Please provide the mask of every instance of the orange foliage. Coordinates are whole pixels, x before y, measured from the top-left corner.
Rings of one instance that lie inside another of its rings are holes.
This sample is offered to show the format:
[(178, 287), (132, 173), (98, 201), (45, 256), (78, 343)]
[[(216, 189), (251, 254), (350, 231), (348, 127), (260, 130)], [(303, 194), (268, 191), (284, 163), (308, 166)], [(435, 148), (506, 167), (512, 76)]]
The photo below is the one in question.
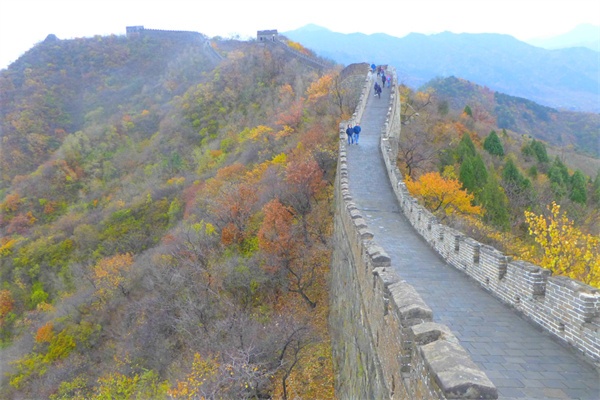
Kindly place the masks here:
[(54, 335), (53, 323), (51, 322), (47, 322), (47, 323), (38, 329), (35, 337), (35, 341), (38, 343), (45, 343), (43, 342), (49, 343), (51, 342)]
[(97, 293), (101, 296), (111, 293), (118, 288), (125, 292), (123, 285), (125, 281), (124, 273), (127, 272), (133, 263), (133, 255), (129, 253), (119, 254), (114, 256), (105, 258), (99, 261), (94, 267), (93, 281), (97, 289)]
[(15, 212), (17, 211), (22, 200), (18, 193), (12, 193), (8, 195), (7, 195), (4, 202), (1, 204), (0, 209), (5, 212)]
[(263, 222), (258, 233), (258, 241), (260, 249), (268, 254), (284, 258), (289, 258), (294, 250), (295, 247), (292, 238), (292, 226), (294, 218), (291, 209), (283, 205), (278, 199), (272, 200), (263, 207), (264, 217)]
[(14, 301), (12, 297), (12, 294), (8, 289), (0, 290), (0, 324), (5, 316), (9, 314), (13, 309), (14, 305)]
[(437, 172), (430, 172), (421, 176), (415, 182), (407, 176), (406, 185), (410, 193), (414, 196), (419, 198), (423, 201), (426, 208), (430, 210), (435, 214), (440, 215), (444, 217), (453, 213), (481, 215), (483, 210), (478, 206), (473, 206), (472, 203), (474, 198), (473, 195), (462, 189), (462, 185), (458, 179), (447, 179), (443, 177)]

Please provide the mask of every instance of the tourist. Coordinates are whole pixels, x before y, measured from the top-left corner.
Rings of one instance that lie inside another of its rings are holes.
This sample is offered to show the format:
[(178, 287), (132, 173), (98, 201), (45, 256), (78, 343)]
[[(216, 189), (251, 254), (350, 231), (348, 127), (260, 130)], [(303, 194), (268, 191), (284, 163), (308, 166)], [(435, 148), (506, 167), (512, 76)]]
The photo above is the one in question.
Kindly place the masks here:
[(348, 144), (353, 144), (354, 142), (354, 131), (350, 124), (347, 128), (346, 131), (348, 139)]
[(358, 125), (360, 124), (356, 124), (353, 129), (354, 135), (354, 144), (358, 145), (359, 137), (360, 131), (361, 133), (361, 127)]

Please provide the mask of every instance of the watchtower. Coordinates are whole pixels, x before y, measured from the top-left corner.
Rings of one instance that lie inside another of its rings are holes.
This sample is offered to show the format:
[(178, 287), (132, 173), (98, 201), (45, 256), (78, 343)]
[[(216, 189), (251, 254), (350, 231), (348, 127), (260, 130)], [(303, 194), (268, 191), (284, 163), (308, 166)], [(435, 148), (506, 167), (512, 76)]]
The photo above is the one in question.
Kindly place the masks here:
[(259, 42), (272, 41), (276, 41), (278, 36), (278, 31), (276, 30), (263, 30), (261, 31), (257, 31), (257, 39)]
[(127, 26), (126, 29), (126, 33), (127, 37), (135, 37), (140, 36), (140, 35), (144, 30), (144, 26)]

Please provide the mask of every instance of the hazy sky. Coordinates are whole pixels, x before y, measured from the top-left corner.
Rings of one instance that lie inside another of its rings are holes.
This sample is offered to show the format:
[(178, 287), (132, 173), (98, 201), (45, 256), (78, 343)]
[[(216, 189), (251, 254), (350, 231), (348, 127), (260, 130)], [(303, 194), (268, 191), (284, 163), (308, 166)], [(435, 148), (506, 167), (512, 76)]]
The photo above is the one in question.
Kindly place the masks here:
[(600, 0), (321, 0), (93, 0), (0, 0), (0, 69), (4, 68), (51, 33), (62, 39), (89, 37), (96, 35), (125, 34), (125, 26), (140, 25), (153, 29), (188, 30), (200, 32), (210, 37), (217, 36), (230, 37), (238, 34), (242, 38), (255, 37), (257, 30), (276, 29), (281, 32), (296, 29), (312, 22), (336, 32), (346, 33), (361, 32), (366, 34), (381, 33), (402, 37), (411, 32), (430, 34), (446, 31), (457, 33), (498, 33), (509, 34), (521, 40), (564, 34), (583, 22), (600, 26)]

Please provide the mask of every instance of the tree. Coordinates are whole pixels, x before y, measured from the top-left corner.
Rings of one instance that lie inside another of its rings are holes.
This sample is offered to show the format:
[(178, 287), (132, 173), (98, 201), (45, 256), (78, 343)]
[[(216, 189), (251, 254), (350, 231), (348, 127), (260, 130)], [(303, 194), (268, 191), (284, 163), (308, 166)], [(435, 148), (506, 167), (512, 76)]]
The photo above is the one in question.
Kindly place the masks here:
[(593, 182), (592, 181), (591, 196), (593, 207), (600, 208), (600, 170), (599, 170)]
[(470, 117), (473, 117), (473, 114), (470, 106), (468, 105), (466, 105), (463, 110), (463, 114), (464, 114)]
[(464, 161), (465, 158), (471, 157), (475, 157), (477, 154), (473, 141), (468, 133), (464, 133), (461, 138), (461, 140), (457, 148), (457, 154), (460, 162)]
[(569, 198), (574, 202), (581, 204), (587, 204), (587, 181), (586, 177), (580, 170), (576, 170), (573, 174), (570, 179), (570, 186), (571, 186)]
[(123, 254), (118, 254), (114, 256), (105, 258), (99, 261), (93, 268), (93, 280), (96, 292), (103, 301), (117, 289), (119, 289), (123, 295), (127, 296), (129, 294), (129, 290), (126, 285), (126, 274), (133, 263), (133, 256), (130, 252)]
[(557, 156), (550, 167), (547, 173), (549, 179), (552, 191), (557, 198), (561, 198), (567, 195), (568, 191), (568, 187), (570, 179), (567, 167), (564, 164)]
[(409, 191), (412, 195), (421, 199), (426, 207), (434, 213), (443, 219), (455, 212), (461, 214), (481, 215), (482, 209), (478, 206), (472, 206), (474, 196), (463, 189), (461, 183), (456, 179), (445, 179), (437, 172), (430, 172), (421, 176), (415, 181), (408, 176), (406, 180), (406, 185)]
[(487, 152), (493, 155), (500, 156), (500, 157), (504, 156), (504, 149), (502, 144), (498, 136), (493, 129), (486, 138), (484, 142), (483, 147)]
[(475, 157), (466, 157), (462, 162), (459, 173), (459, 179), (463, 185), (463, 188), (477, 196), (487, 181), (488, 173), (482, 158), (478, 153)]
[(403, 128), (398, 143), (398, 155), (399, 165), (404, 165), (403, 172), (411, 177), (416, 173), (421, 173), (432, 169), (440, 153), (441, 144), (440, 143), (440, 135), (436, 135), (435, 127), (436, 121), (422, 110), (418, 118), (413, 118), (410, 124)]
[(267, 256), (267, 268), (274, 273), (285, 271), (288, 284), (288, 290), (299, 294), (312, 309), (316, 307), (316, 302), (309, 297), (309, 290), (316, 280), (316, 265), (311, 262), (307, 254), (302, 254), (308, 250), (305, 240), (305, 235), (296, 228), (297, 224), (292, 209), (283, 205), (277, 198), (263, 206), (264, 218), (258, 233), (258, 241), (259, 247)]
[(575, 227), (573, 221), (569, 220), (565, 212), (560, 212), (560, 206), (554, 202), (546, 208), (550, 211), (548, 216), (538, 215), (525, 210), (525, 217), (529, 227), (529, 233), (540, 247), (538, 251), (533, 254), (532, 261), (560, 275), (565, 275), (593, 286), (600, 287), (600, 237), (584, 233), (579, 229)]
[(503, 231), (510, 229), (509, 217), (510, 217), (508, 208), (509, 204), (508, 199), (504, 191), (498, 181), (495, 171), (491, 170), (487, 181), (483, 187), (479, 197), (480, 202), (484, 209), (484, 221), (490, 223), (497, 228)]

